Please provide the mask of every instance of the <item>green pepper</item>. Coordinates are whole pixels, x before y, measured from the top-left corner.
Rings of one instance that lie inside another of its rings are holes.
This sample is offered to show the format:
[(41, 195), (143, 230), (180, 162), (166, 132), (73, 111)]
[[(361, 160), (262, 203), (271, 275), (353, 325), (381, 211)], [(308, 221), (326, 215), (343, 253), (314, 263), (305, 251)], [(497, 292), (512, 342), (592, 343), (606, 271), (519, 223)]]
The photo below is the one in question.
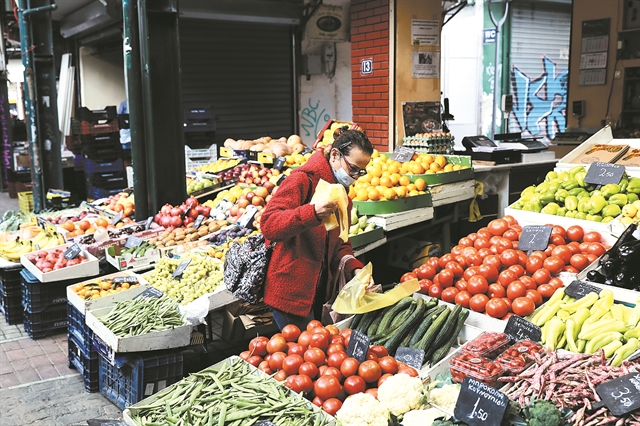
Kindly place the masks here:
[(576, 219), (586, 220), (587, 214), (584, 212), (578, 212), (575, 216)]
[(601, 212), (606, 205), (607, 207), (607, 202), (605, 198), (601, 195), (594, 195), (590, 197), (591, 202), (590, 203), (589, 214), (594, 215), (595, 215)]
[(615, 217), (621, 214), (621, 209), (619, 205), (615, 204), (609, 204), (602, 209), (602, 215), (604, 216), (608, 216)]
[(548, 182), (554, 179), (557, 179), (558, 177), (558, 173), (554, 171), (549, 171), (545, 177), (545, 181), (549, 181)]
[(633, 193), (627, 193), (627, 195), (628, 203), (632, 203), (636, 201), (638, 201), (639, 198), (637, 194)]
[(564, 171), (563, 171), (558, 174), (558, 179), (563, 182), (568, 180), (571, 178), (568, 172)]
[(580, 213), (584, 213), (586, 214), (590, 209), (591, 199), (587, 197), (583, 197), (585, 198), (579, 198), (578, 205), (578, 210)]
[(621, 180), (619, 184), (620, 186), (620, 192), (625, 192), (628, 186), (629, 182), (627, 178), (626, 177), (622, 179)]
[(587, 220), (597, 222), (601, 222), (603, 218), (599, 215), (593, 215), (587, 214), (585, 218)]
[(577, 187), (569, 190), (570, 195), (576, 196), (581, 193), (584, 192), (586, 192), (583, 188)]
[(565, 198), (564, 203), (566, 208), (570, 211), (576, 211), (578, 206), (578, 202), (579, 202), (578, 198), (575, 196), (570, 195)]
[(523, 204), (518, 201), (516, 202), (509, 207), (516, 210), (522, 210), (523, 208)]
[(579, 200), (583, 198), (590, 198), (590, 194), (586, 191), (583, 190), (583, 191), (577, 194), (577, 197)]
[(603, 195), (601, 190), (593, 190), (589, 192), (590, 196), (601, 196)]
[(569, 218), (575, 218), (577, 213), (579, 213), (576, 211), (567, 211), (565, 216)]
[(614, 217), (612, 216), (607, 216), (602, 219), (602, 223), (608, 223), (614, 220)]
[(545, 193), (540, 195), (539, 198), (539, 202), (543, 205), (545, 205), (553, 201), (554, 201), (555, 194), (552, 192), (547, 192)]
[(585, 180), (586, 174), (587, 173), (583, 171), (577, 173), (573, 176), (576, 181), (577, 181), (579, 186), (584, 187), (586, 186)]
[(628, 204), (628, 196), (625, 194), (619, 193), (621, 194), (616, 194), (611, 196), (608, 200), (609, 204), (614, 204), (622, 207), (623, 206), (627, 204)]
[(530, 202), (527, 202), (522, 204), (522, 209), (520, 210), (527, 211), (533, 211)]
[(586, 168), (585, 170), (584, 166), (575, 166), (569, 170), (569, 174), (571, 177), (575, 177), (576, 174), (580, 172), (585, 172), (586, 174)]
[(631, 192), (631, 193), (640, 194), (640, 178), (636, 178), (634, 177), (630, 179), (628, 185), (626, 189), (628, 193)]
[(538, 212), (538, 213), (541, 212), (542, 208), (540, 202), (538, 202), (530, 201), (531, 211)]
[(559, 207), (558, 203), (550, 202), (541, 210), (541, 213), (547, 214), (554, 215), (556, 214)]
[(545, 193), (549, 191), (549, 183), (547, 182), (543, 182), (537, 186), (535, 192), (538, 193)]
[(566, 198), (570, 195), (568, 191), (564, 189), (558, 189), (555, 193), (554, 197), (556, 201), (561, 202), (561, 203), (565, 202)]
[(565, 207), (559, 207), (556, 213), (557, 216), (566, 216), (567, 210)]
[(570, 191), (574, 189), (579, 187), (577, 180), (573, 179), (568, 179), (570, 180), (563, 181), (561, 185), (565, 190)]
[(617, 194), (621, 192), (621, 186), (617, 184), (606, 184), (601, 188), (601, 192), (604, 197), (608, 198), (613, 195)]
[(548, 192), (552, 192), (554, 193), (560, 189), (561, 189), (560, 183), (558, 182), (550, 182), (549, 184), (549, 188)]
[(535, 193), (535, 186), (529, 186), (522, 191), (520, 195), (522, 200), (527, 203)]

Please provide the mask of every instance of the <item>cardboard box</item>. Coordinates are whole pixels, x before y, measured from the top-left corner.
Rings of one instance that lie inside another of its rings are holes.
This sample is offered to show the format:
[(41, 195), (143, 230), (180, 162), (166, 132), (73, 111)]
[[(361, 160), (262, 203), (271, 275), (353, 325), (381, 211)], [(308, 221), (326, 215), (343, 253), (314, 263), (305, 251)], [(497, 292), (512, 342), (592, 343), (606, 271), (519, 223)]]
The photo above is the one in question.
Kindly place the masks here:
[(435, 243), (428, 241), (415, 239), (408, 237), (403, 237), (389, 243), (390, 247), (389, 246), (388, 264), (406, 270), (412, 270), (425, 263), (429, 257), (438, 256), (443, 254), (440, 244)]
[(147, 250), (144, 256), (139, 257), (135, 257), (130, 253), (123, 255), (119, 254), (125, 249), (123, 244), (127, 243), (125, 239), (119, 241), (115, 244), (105, 249), (105, 254), (107, 261), (120, 271), (131, 269), (140, 269), (154, 264), (161, 258), (160, 249), (151, 249)]
[[(260, 306), (250, 305), (244, 302), (238, 301), (227, 306), (224, 312), (224, 318), (222, 330), (222, 338), (226, 341), (232, 341), (252, 338), (258, 335), (265, 335), (269, 336), (278, 331), (278, 327), (274, 320), (270, 308), (265, 305)], [(248, 305), (250, 310), (247, 310)]]
[(618, 144), (595, 144), (583, 150), (576, 155), (573, 160), (574, 163), (589, 165), (595, 162), (613, 163), (624, 155), (630, 147), (628, 145)]
[(626, 167), (640, 167), (640, 149), (631, 149), (625, 153), (622, 158), (616, 161), (616, 164), (624, 165)]
[(143, 278), (141, 276), (129, 271), (123, 271), (92, 279), (68, 286), (66, 291), (67, 295), (67, 300), (84, 315), (89, 308), (93, 309), (97, 309), (101, 307), (111, 305), (116, 302), (129, 299), (129, 297), (126, 293), (126, 291), (115, 293), (95, 299), (85, 300), (74, 292), (73, 287), (84, 284), (112, 279), (116, 277), (135, 277), (140, 285), (141, 286), (147, 286), (148, 282)]

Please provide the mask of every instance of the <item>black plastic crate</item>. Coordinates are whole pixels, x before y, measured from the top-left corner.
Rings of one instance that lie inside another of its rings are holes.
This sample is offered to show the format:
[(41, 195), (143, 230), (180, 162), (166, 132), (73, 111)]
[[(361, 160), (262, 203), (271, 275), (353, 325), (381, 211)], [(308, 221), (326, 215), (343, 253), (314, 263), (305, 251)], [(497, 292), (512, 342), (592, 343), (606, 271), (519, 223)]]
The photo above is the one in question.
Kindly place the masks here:
[(21, 285), (21, 277), (20, 272), (25, 268), (21, 265), (5, 268), (0, 268), (0, 291), (4, 292), (5, 296), (14, 296), (20, 293)]
[(31, 313), (25, 310), (24, 313), (24, 321), (27, 322), (27, 321), (33, 325), (40, 324), (52, 324), (62, 322), (65, 324), (60, 326), (66, 328), (68, 323), (67, 318), (67, 302), (59, 304), (51, 305), (39, 312)]
[(107, 189), (123, 188), (127, 186), (126, 175), (124, 171), (116, 171), (114, 172), (92, 173), (85, 173), (87, 186), (102, 188)]
[(130, 118), (129, 114), (121, 114), (119, 115), (118, 116), (119, 128), (122, 129), (130, 129)]
[(92, 344), (93, 336), (93, 332), (86, 324), (86, 316), (79, 311), (73, 304), (69, 303), (67, 305), (68, 336), (73, 337), (77, 347), (84, 353), (85, 357), (91, 357), (91, 353), (97, 355), (97, 351), (94, 350)]
[(99, 355), (99, 381), (100, 393), (122, 410), (163, 389), (177, 382), (183, 378), (183, 356), (181, 348), (176, 350), (133, 353), (122, 356), (116, 354), (116, 365), (112, 365), (109, 361)]
[(21, 295), (19, 296), (6, 296), (0, 291), (0, 312), (4, 315), (6, 323), (9, 325), (14, 325), (23, 323), (23, 309), (21, 301), (22, 299)]
[(122, 158), (118, 158), (112, 161), (96, 161), (89, 159), (83, 159), (83, 170), (87, 173), (96, 173), (115, 172), (124, 170), (124, 166)]
[(93, 187), (87, 184), (86, 189), (87, 199), (96, 200), (102, 198), (106, 198), (112, 195), (115, 195), (123, 191), (126, 188), (112, 189), (108, 189)]
[(82, 146), (84, 151), (91, 150), (95, 150), (108, 148), (115, 147), (120, 144), (120, 138), (119, 133), (116, 129), (116, 132), (111, 133), (82, 135), (80, 137), (82, 142)]
[[(35, 322), (31, 319), (31, 315), (25, 313), (24, 318), (24, 327), (30, 338), (35, 340), (62, 333), (66, 331), (68, 322), (65, 315), (62, 320), (52, 321)], [(59, 311), (66, 313), (66, 307)]]
[(99, 392), (99, 357), (96, 351), (91, 352), (88, 354), (84, 352), (75, 338), (75, 335), (68, 335), (68, 368), (75, 368), (83, 377), (84, 384), (86, 392)]
[(43, 311), (51, 306), (60, 305), (66, 306), (67, 298), (66, 291), (66, 287), (72, 284), (88, 279), (88, 277), (78, 278), (70, 280), (42, 283), (30, 272), (26, 268), (21, 272), (22, 280), (22, 304), (29, 313), (37, 313)]
[(98, 123), (102, 121), (109, 121), (113, 120), (117, 118), (117, 106), (108, 106), (101, 110), (91, 110), (85, 107), (80, 107), (77, 111), (77, 119), (79, 120), (86, 121), (92, 123)]
[(183, 129), (185, 133), (194, 132), (214, 132), (216, 129), (215, 115), (212, 106), (208, 105), (206, 106), (195, 106), (184, 108), (184, 116), (183, 114), (184, 122)]

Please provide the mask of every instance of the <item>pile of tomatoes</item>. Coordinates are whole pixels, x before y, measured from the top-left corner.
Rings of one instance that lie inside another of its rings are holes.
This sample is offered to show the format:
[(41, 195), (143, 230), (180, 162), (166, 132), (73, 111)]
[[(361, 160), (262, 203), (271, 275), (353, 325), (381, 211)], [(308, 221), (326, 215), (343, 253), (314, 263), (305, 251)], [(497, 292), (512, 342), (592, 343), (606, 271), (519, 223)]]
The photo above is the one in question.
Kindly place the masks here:
[(384, 346), (370, 346), (365, 360), (361, 364), (357, 359), (348, 356), (346, 351), (351, 335), (351, 329), (340, 330), (334, 325), (323, 326), (319, 321), (313, 320), (308, 323), (306, 330), (302, 331), (296, 325), (290, 324), (284, 327), (281, 332), (269, 338), (262, 336), (252, 339), (249, 344), (249, 350), (242, 352), (239, 356), (269, 375), (275, 374), (274, 378), (279, 381), (284, 381), (286, 386), (297, 393), (303, 392), (306, 397), (329, 414), (333, 415), (340, 409), (345, 398), (350, 395), (362, 392), (370, 393), (377, 398), (377, 388), (389, 377), (397, 373), (418, 376), (418, 372), (412, 368), (390, 356)]
[(529, 257), (524, 251), (518, 249), (518, 242), (522, 229), (511, 215), (491, 221), (488, 225), (460, 240), (450, 253), (440, 257), (430, 257), (426, 263), (402, 276), (401, 282), (411, 279), (419, 279), (420, 292), (447, 302), (459, 304), (476, 312), (483, 312), (495, 318), (507, 319), (513, 314), (524, 317), (530, 314), (564, 284), (557, 276), (560, 272), (578, 273), (607, 251), (598, 232), (585, 232), (581, 226), (572, 226), (566, 229), (561, 226), (553, 225), (548, 247), (543, 251), (533, 251)]

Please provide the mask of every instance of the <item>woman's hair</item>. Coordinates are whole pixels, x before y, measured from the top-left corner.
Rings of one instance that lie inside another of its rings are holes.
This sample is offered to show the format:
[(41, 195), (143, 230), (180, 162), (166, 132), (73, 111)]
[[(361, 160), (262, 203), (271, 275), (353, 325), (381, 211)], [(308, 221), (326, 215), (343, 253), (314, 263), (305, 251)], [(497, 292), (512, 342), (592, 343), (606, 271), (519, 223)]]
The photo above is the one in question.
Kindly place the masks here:
[(336, 135), (331, 148), (335, 148), (344, 155), (348, 155), (353, 148), (357, 147), (369, 156), (373, 154), (373, 146), (365, 134), (358, 130), (349, 129), (345, 126), (336, 130)]

